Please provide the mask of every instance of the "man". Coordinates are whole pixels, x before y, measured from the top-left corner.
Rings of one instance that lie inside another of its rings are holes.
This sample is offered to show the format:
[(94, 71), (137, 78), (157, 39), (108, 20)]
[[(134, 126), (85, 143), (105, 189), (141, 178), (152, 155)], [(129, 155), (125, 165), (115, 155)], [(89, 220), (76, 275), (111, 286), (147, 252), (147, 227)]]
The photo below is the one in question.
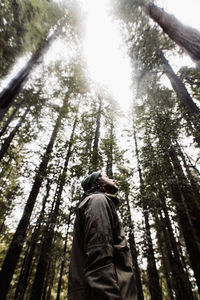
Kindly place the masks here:
[(68, 300), (136, 300), (136, 286), (134, 278), (130, 254), (122, 227), (115, 208), (118, 204), (118, 199), (115, 195), (119, 189), (116, 184), (104, 174), (101, 171), (93, 173), (81, 182), (84, 190), (84, 194), (81, 202), (78, 207), (76, 214), (76, 218), (74, 226), (74, 233), (69, 272), (69, 281)]

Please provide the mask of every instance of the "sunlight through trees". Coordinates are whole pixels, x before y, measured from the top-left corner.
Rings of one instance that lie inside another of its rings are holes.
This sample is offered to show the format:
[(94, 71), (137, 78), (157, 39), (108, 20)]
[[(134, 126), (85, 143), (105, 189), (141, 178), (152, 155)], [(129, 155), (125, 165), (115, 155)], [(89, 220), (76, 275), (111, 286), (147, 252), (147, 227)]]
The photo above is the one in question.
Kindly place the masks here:
[[(139, 300), (198, 300), (200, 291), (200, 166), (199, 161), (200, 133), (199, 112), (200, 108), (199, 73), (192, 61), (185, 60), (186, 55), (180, 48), (143, 9), (140, 1), (120, 0), (86, 1), (3, 0), (0, 4), (0, 38), (1, 42), (0, 59), (0, 84), (3, 88), (0, 94), (0, 162), (0, 299), (33, 300), (68, 299), (68, 271), (76, 208), (82, 197), (81, 181), (88, 173), (102, 169), (118, 183), (120, 203), (118, 212), (123, 222), (134, 265)], [(165, 1), (159, 0), (156, 5), (165, 7)], [(23, 64), (16, 70), (20, 58)]]

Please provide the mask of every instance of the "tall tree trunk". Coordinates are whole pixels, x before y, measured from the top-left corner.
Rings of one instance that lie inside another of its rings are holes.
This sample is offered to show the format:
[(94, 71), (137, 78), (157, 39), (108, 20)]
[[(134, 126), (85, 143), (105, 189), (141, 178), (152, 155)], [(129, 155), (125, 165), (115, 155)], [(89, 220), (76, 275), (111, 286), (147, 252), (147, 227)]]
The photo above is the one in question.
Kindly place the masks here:
[(20, 7), (16, 0), (12, 0), (11, 3), (11, 7), (13, 15), (13, 19), (12, 26), (16, 29), (17, 37), (17, 52), (18, 54), (20, 50), (22, 50), (23, 43), (22, 42), (23, 39), (22, 38), (26, 30), (22, 24), (24, 23), (20, 22)]
[[(0, 235), (1, 233), (2, 235), (5, 224), (6, 217), (8, 216), (12, 206), (12, 199), (14, 199), (16, 194), (17, 194), (17, 188), (18, 184), (16, 182), (16, 184), (12, 186), (12, 190), (9, 194), (9, 197), (7, 199), (7, 203), (5, 211), (1, 211), (1, 216), (0, 231)], [(12, 166), (9, 171), (9, 168), (8, 170), (8, 174), (6, 174), (2, 176), (2, 174), (0, 174), (0, 178), (3, 178), (4, 180), (3, 185), (2, 183), (1, 189), (3, 190), (5, 183), (6, 185), (7, 179), (9, 182), (9, 178), (14, 168), (14, 166)]]
[(30, 110), (30, 106), (29, 108), (28, 106), (24, 113), (20, 119), (18, 123), (15, 127), (11, 132), (8, 137), (4, 140), (4, 142), (1, 147), (0, 154), (0, 162), (3, 158), (5, 154), (6, 155), (8, 149), (12, 141), (22, 124)]
[(96, 123), (96, 127), (94, 139), (92, 154), (91, 159), (91, 163), (92, 169), (89, 171), (92, 172), (98, 170), (99, 166), (99, 144), (100, 132), (100, 128), (101, 122), (100, 124), (101, 119), (102, 109), (102, 101), (100, 97), (99, 98), (99, 107), (97, 115)]
[(57, 35), (58, 30), (56, 30), (42, 45), (32, 56), (26, 64), (9, 83), (5, 89), (0, 93), (0, 122), (12, 104), (14, 100), (18, 95), (27, 81), (30, 74), (34, 67), (35, 66), (41, 62), (42, 55), (43, 55)]
[(114, 131), (114, 126), (112, 118), (111, 117), (110, 124), (110, 134), (108, 143), (107, 160), (106, 170), (108, 177), (113, 178), (113, 146), (114, 136), (113, 129)]
[(164, 71), (166, 75), (169, 79), (174, 90), (180, 103), (185, 109), (188, 113), (189, 114), (185, 116), (187, 122), (190, 126), (190, 130), (193, 136), (199, 147), (200, 147), (200, 125), (199, 121), (200, 111), (198, 107), (193, 100), (187, 90), (184, 84), (176, 74), (172, 68), (168, 61), (165, 57), (162, 51), (159, 48), (158, 53), (158, 54), (161, 59), (161, 61), (163, 65)]
[(30, 219), (37, 197), (43, 181), (47, 173), (47, 166), (49, 162), (54, 143), (60, 126), (62, 115), (62, 107), (56, 122), (55, 126), (45, 152), (34, 180), (34, 182), (26, 204), (24, 210), (23, 214), (17, 228), (4, 260), (0, 274), (0, 299), (5, 299), (16, 267), (17, 263), (19, 259), (26, 236), (27, 229), (29, 225)]
[[(160, 209), (159, 213), (161, 228), (165, 240), (161, 242), (161, 248), (163, 243), (165, 248), (164, 251), (166, 252), (167, 256), (167, 260), (169, 264), (170, 268), (170, 272), (172, 275), (172, 281), (176, 296), (176, 300), (181, 300), (185, 297), (189, 300), (194, 300), (193, 296), (189, 281), (188, 280), (187, 275), (184, 269), (180, 259), (180, 254), (178, 250), (176, 240), (175, 240), (170, 220), (168, 215), (168, 211), (166, 209), (165, 199), (163, 197), (162, 202), (162, 208), (164, 211), (165, 218), (164, 219)], [(158, 230), (160, 230), (159, 228), (158, 226)]]
[(71, 214), (69, 214), (69, 217), (67, 225), (67, 234), (66, 232), (64, 247), (62, 256), (62, 260), (59, 276), (58, 284), (57, 289), (56, 300), (60, 300), (61, 287), (62, 283), (63, 273), (65, 265), (67, 249), (68, 236), (70, 223), (71, 221)]
[(168, 61), (165, 57), (162, 51), (159, 48), (158, 53), (158, 54), (160, 58), (163, 65), (164, 71), (169, 79), (174, 90), (175, 91), (180, 102), (181, 103), (183, 104), (186, 109), (191, 115), (200, 113), (200, 111), (196, 104), (195, 104), (193, 100), (189, 94), (184, 84), (176, 74), (172, 68)]
[(41, 251), (38, 263), (34, 280), (30, 297), (30, 300), (41, 299), (43, 291), (44, 282), (49, 261), (50, 261), (51, 257), (51, 253), (52, 243), (54, 235), (54, 230), (57, 220), (57, 218), (59, 214), (59, 210), (62, 198), (62, 194), (66, 179), (66, 176), (69, 160), (72, 153), (72, 149), (75, 130), (77, 122), (77, 118), (76, 116), (74, 123), (70, 139), (68, 146), (67, 154), (65, 159), (64, 166), (63, 170), (59, 177), (58, 184), (59, 186), (55, 201), (55, 206), (54, 210), (53, 210), (49, 220), (49, 226), (47, 225), (45, 230), (44, 233), (44, 239), (42, 244)]
[[(153, 162), (154, 168), (154, 174), (156, 174), (155, 180), (157, 181), (157, 201), (154, 206), (153, 213), (156, 223), (157, 227), (156, 229), (160, 247), (167, 258), (168, 266), (170, 270), (169, 274), (171, 274), (170, 278), (168, 278), (168, 286), (172, 285), (174, 289), (176, 296), (176, 300), (181, 300), (185, 297), (188, 299), (193, 300), (193, 296), (190, 284), (188, 280), (187, 275), (183, 267), (182, 263), (180, 259), (180, 254), (178, 251), (176, 240), (175, 240), (170, 220), (166, 204), (166, 194), (163, 188), (162, 181), (159, 174), (163, 174), (161, 168), (158, 164), (156, 159), (154, 155), (154, 150), (151, 143), (150, 137), (148, 137), (148, 147), (152, 154), (151, 158)], [(164, 218), (161, 209), (164, 213)], [(160, 138), (160, 145), (162, 142)]]
[[(180, 229), (179, 232), (177, 228), (178, 234), (176, 234), (177, 240), (177, 248), (178, 250), (180, 255), (180, 259), (184, 268), (187, 279), (188, 282), (191, 290), (192, 292), (192, 284), (190, 280), (190, 276), (189, 273), (190, 267), (186, 262), (186, 261), (188, 257), (185, 255), (184, 250), (182, 246), (181, 240), (182, 236), (181, 234), (180, 236)], [(198, 293), (198, 291), (193, 291), (194, 299), (197, 300), (198, 300), (198, 296), (197, 298), (196, 293)]]
[(159, 283), (159, 279), (158, 272), (156, 266), (154, 253), (149, 222), (149, 215), (147, 203), (146, 204), (147, 198), (144, 189), (144, 182), (141, 169), (139, 155), (137, 140), (135, 128), (135, 126), (133, 126), (133, 132), (135, 147), (138, 171), (140, 183), (140, 191), (142, 199), (142, 204), (143, 212), (145, 223), (145, 234), (147, 261), (147, 268), (149, 283), (149, 289), (151, 297), (151, 300), (161, 300), (163, 299), (162, 295), (162, 291)]
[[(176, 297), (177, 297), (176, 285), (174, 284), (173, 280), (170, 275), (171, 273), (171, 266), (170, 262), (171, 256), (171, 249), (166, 245), (168, 244), (167, 237), (164, 233), (164, 230), (162, 229), (163, 225), (161, 221), (159, 220), (158, 213), (155, 209), (153, 213), (154, 216), (157, 233), (158, 242), (159, 246), (159, 250), (161, 254), (161, 258), (163, 267), (164, 275), (166, 280), (168, 291), (168, 293), (170, 300), (174, 300), (175, 299), (173, 293), (175, 289), (175, 291)], [(180, 298), (176, 298), (178, 300)], [(160, 231), (161, 229), (161, 233)]]
[(38, 217), (34, 231), (31, 237), (30, 246), (29, 244), (28, 250), (29, 250), (26, 257), (25, 257), (23, 266), (22, 266), (21, 270), (16, 289), (15, 293), (14, 300), (23, 300), (26, 290), (27, 285), (29, 280), (31, 268), (33, 260), (34, 254), (38, 240), (40, 232), (41, 224), (43, 219), (46, 203), (49, 196), (50, 188), (50, 181), (51, 180), (47, 179), (46, 190), (46, 194), (44, 198), (43, 197), (42, 208), (39, 217)]
[(189, 254), (191, 264), (198, 287), (200, 287), (200, 276), (199, 261), (200, 253), (199, 248), (196, 242), (196, 238), (194, 234), (194, 231), (192, 230), (190, 220), (188, 219), (188, 215), (183, 202), (182, 194), (174, 176), (173, 168), (167, 156), (166, 157), (166, 168), (168, 171), (169, 178), (173, 178), (170, 180), (169, 187), (174, 205), (175, 205), (179, 221), (180, 226), (185, 242), (188, 254)]
[(146, 9), (147, 12), (152, 19), (159, 24), (166, 34), (175, 42), (185, 50), (196, 63), (197, 64), (197, 68), (200, 69), (200, 32), (196, 29), (190, 27), (183, 24), (177, 19), (172, 15), (166, 12), (165, 11), (154, 4), (146, 0), (143, 4)]
[(45, 280), (44, 288), (44, 292), (43, 295), (42, 300), (50, 300), (52, 299), (51, 295), (53, 287), (53, 284), (56, 272), (55, 271), (57, 268), (55, 259), (52, 263), (52, 261), (49, 261), (47, 274)]
[(43, 294), (44, 294), (45, 280), (47, 273), (48, 266), (51, 260), (51, 256), (52, 244), (54, 236), (54, 229), (56, 220), (58, 213), (58, 209), (60, 205), (60, 199), (56, 202), (56, 206), (49, 221), (50, 226), (46, 225), (43, 236), (43, 240), (42, 244), (38, 263), (33, 284), (30, 296), (30, 300), (34, 300), (36, 299), (40, 300)]
[(162, 297), (162, 293), (161, 288), (159, 282), (159, 278), (155, 260), (153, 245), (150, 228), (149, 219), (149, 214), (148, 209), (146, 203), (145, 204), (146, 199), (142, 198), (143, 204), (143, 212), (145, 224), (145, 238), (146, 245), (147, 265), (147, 269), (149, 281), (149, 289), (151, 297), (152, 300), (159, 300), (163, 299)]
[(0, 132), (0, 137), (5, 133), (10, 123), (13, 119), (16, 114), (21, 106), (25, 101), (25, 97), (19, 102), (18, 102), (15, 108), (7, 120)]
[(131, 210), (129, 201), (128, 196), (129, 196), (127, 192), (125, 196), (126, 198), (126, 202), (128, 213), (128, 217), (129, 235), (129, 241), (132, 259), (134, 267), (136, 280), (137, 290), (137, 294), (138, 300), (144, 300), (144, 296), (142, 286), (141, 276), (139, 267), (138, 262), (138, 254), (135, 241), (134, 230), (134, 225), (131, 216)]
[[(200, 209), (200, 200), (199, 202), (200, 196), (200, 187), (198, 183), (197, 183), (195, 178), (192, 174), (189, 167), (187, 162), (186, 159), (185, 155), (181, 149), (180, 145), (177, 143), (178, 154), (179, 154), (183, 162), (184, 167), (186, 170), (190, 185), (191, 185), (192, 193), (193, 199), (194, 197), (195, 204), (197, 207), (198, 212)], [(199, 173), (198, 175), (200, 175)], [(196, 173), (196, 170), (195, 171)]]
[(200, 246), (200, 218), (199, 220), (200, 213), (199, 202), (198, 204), (193, 194), (193, 192), (190, 184), (184, 173), (180, 162), (177, 156), (177, 154), (173, 146), (169, 149), (169, 153), (176, 175), (177, 175), (177, 179), (185, 206), (191, 225), (193, 231), (195, 236), (197, 237), (197, 242)]

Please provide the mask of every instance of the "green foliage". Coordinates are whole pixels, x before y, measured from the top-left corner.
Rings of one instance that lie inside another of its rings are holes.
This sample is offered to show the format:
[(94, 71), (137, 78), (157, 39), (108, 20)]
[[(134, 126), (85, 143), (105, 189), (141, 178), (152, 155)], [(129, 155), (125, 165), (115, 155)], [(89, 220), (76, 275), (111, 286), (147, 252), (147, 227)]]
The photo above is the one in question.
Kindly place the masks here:
[(179, 72), (180, 77), (183, 81), (188, 87), (191, 92), (191, 95), (196, 99), (199, 101), (200, 101), (200, 71), (195, 68), (183, 67), (179, 70), (178, 74)]
[(34, 52), (47, 37), (50, 31), (50, 29), (54, 27), (58, 20), (62, 17), (65, 12), (62, 5), (59, 5), (53, 1), (44, 0), (33, 0), (35, 1), (27, 0), (22, 1), (20, 0), (10, 0), (12, 1), (3, 0), (0, 4), (0, 41), (1, 45), (0, 54), (0, 78), (4, 77), (9, 71), (9, 70), (18, 57), (28, 51)]
[[(65, 262), (61, 282), (61, 299), (66, 299), (69, 261), (73, 233), (74, 212), (82, 196), (80, 182), (94, 167), (94, 158), (98, 160), (95, 165), (112, 173), (120, 188), (119, 196), (123, 199), (120, 204), (120, 212), (130, 244), (134, 233), (136, 246), (133, 250), (138, 252), (139, 271), (142, 281), (145, 299), (150, 299), (147, 259), (149, 254), (148, 241), (152, 239), (155, 260), (164, 299), (169, 299), (169, 289), (163, 261), (167, 261), (169, 279), (174, 289), (177, 278), (172, 271), (174, 266), (167, 255), (167, 240), (171, 226), (172, 234), (175, 238), (175, 243), (168, 248), (175, 258), (174, 245), (178, 248), (178, 255), (184, 270), (191, 270), (188, 252), (183, 235), (172, 187), (181, 192), (181, 199), (186, 200), (185, 186), (191, 191), (191, 203), (198, 203), (199, 187), (199, 174), (190, 160), (179, 152), (185, 141), (186, 131), (188, 126), (178, 108), (174, 92), (163, 84), (162, 67), (158, 49), (162, 49), (171, 54), (174, 46), (162, 34), (159, 29), (152, 25), (137, 3), (132, 1), (115, 1), (120, 5), (116, 9), (120, 9), (120, 15), (123, 20), (122, 28), (128, 39), (129, 54), (133, 60), (134, 71), (133, 78), (137, 79), (138, 91), (133, 114), (128, 115), (134, 120), (134, 132), (131, 126), (124, 132), (122, 140), (117, 134), (120, 129), (120, 115), (113, 99), (104, 89), (94, 87), (88, 78), (85, 63), (80, 54), (81, 39), (76, 40), (83, 28), (78, 26), (82, 23), (79, 7), (72, 1), (67, 6), (44, 0), (4, 1), (0, 4), (1, 11), (0, 38), (3, 42), (0, 54), (0, 62), (4, 62), (1, 73), (5, 75), (19, 53), (35, 50), (65, 13), (74, 12), (74, 16), (68, 14), (69, 20), (62, 32), (66, 37), (70, 30), (75, 39), (71, 45), (77, 55), (68, 63), (59, 60), (36, 75), (41, 79), (33, 78), (15, 101), (15, 105), (25, 99), (3, 136), (3, 140), (7, 138), (28, 106), (30, 106), (30, 112), (15, 135), (3, 160), (0, 179), (1, 196), (0, 201), (1, 220), (9, 222), (14, 211), (24, 207), (41, 159), (43, 155), (59, 112), (61, 113), (62, 119), (49, 159), (48, 165), (43, 174), (49, 184), (48, 188), (43, 184), (38, 195), (27, 234), (24, 248), (17, 266), (9, 293), (9, 297), (13, 299), (22, 266), (26, 265), (25, 256), (36, 241), (25, 297), (29, 297), (44, 236), (45, 228), (54, 228), (51, 252), (48, 257), (48, 272), (44, 279), (44, 292), (47, 299), (56, 299), (56, 295), (62, 262)], [(180, 72), (181, 78), (187, 83), (196, 99), (199, 99), (199, 73), (192, 69), (184, 68)], [(0, 259), (2, 262), (11, 239), (11, 229), (4, 223), (2, 231)], [(172, 146), (176, 148), (178, 161), (182, 168), (181, 176), (175, 167), (169, 154)], [(52, 213), (55, 209), (56, 200), (60, 201), (56, 217), (52, 222)], [(73, 125), (77, 117), (77, 122), (73, 138), (70, 140)], [(197, 284), (189, 272), (194, 292)], [(36, 228), (40, 233), (35, 241), (33, 233)], [(134, 138), (138, 145), (138, 151), (134, 151)], [(69, 153), (69, 161), (67, 167), (63, 165)], [(13, 106), (4, 119), (10, 116), (15, 107)], [(193, 223), (192, 211), (187, 211)], [(58, 192), (62, 184), (62, 191), (58, 198)], [(98, 142), (95, 149), (94, 142), (96, 137)], [(18, 226), (14, 224), (12, 231)], [(70, 153), (67, 152), (71, 143)], [(100, 98), (103, 104), (100, 108)], [(166, 211), (170, 217), (168, 221)], [(97, 125), (100, 119), (99, 130)], [(67, 238), (65, 253), (64, 247)]]

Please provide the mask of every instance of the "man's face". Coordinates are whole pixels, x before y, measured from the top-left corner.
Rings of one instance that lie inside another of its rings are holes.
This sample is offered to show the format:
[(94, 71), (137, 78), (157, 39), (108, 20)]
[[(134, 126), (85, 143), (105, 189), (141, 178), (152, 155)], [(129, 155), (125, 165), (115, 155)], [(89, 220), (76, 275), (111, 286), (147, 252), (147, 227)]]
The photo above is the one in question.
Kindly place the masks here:
[(118, 189), (118, 187), (115, 182), (111, 179), (104, 173), (102, 173), (98, 180), (98, 181), (106, 192), (109, 193), (113, 194), (117, 193)]

